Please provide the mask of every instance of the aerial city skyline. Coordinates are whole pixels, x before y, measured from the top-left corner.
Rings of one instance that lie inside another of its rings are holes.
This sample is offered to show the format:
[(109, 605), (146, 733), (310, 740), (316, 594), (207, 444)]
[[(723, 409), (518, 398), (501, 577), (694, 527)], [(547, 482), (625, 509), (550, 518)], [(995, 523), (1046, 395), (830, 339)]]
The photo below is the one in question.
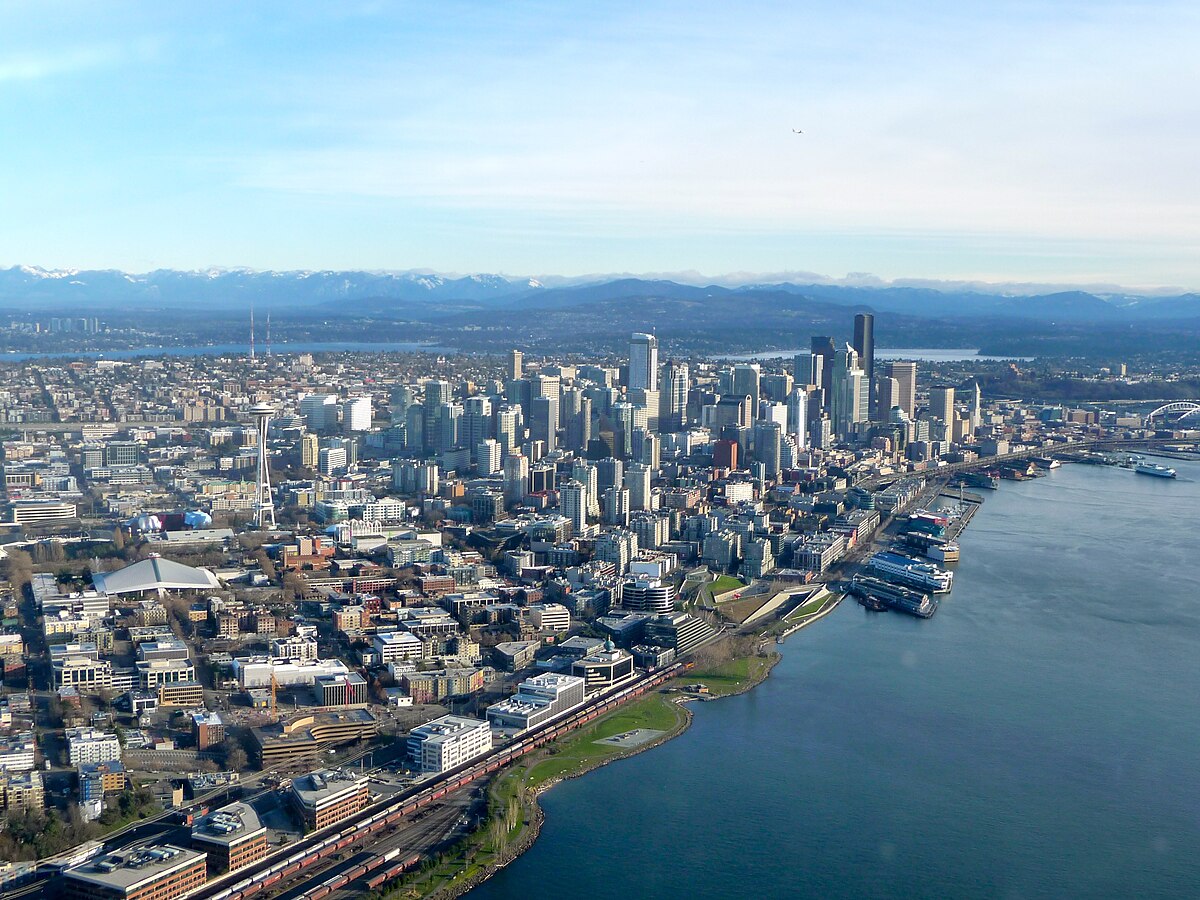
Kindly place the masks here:
[(1200, 7), (1182, 0), (953, 3), (607, 2), (100, 3), (6, 3), (0, 22), (0, 471), (0, 900), (526, 900), (544, 894), (600, 900), (1111, 898), (1200, 897), (1200, 717), (1200, 571), (1195, 564), (1200, 483), (1200, 53)]

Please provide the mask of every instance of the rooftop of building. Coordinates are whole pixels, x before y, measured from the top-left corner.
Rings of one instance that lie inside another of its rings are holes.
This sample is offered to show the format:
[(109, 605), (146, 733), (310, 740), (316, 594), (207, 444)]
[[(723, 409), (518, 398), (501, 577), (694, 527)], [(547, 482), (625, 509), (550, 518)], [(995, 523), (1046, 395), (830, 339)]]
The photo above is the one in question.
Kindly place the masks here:
[(321, 770), (295, 778), (291, 786), (292, 792), (303, 805), (316, 807), (366, 786), (367, 780), (352, 773), (332, 770)]
[(158, 590), (210, 590), (219, 589), (220, 583), (209, 569), (191, 567), (156, 556), (150, 557), (110, 573), (94, 573), (93, 582), (98, 591), (111, 595)]
[(481, 720), (468, 717), (452, 715), (446, 715), (413, 729), (409, 735), (420, 737), (428, 741), (439, 741), (449, 739), (480, 727), (487, 727), (487, 723)]
[(239, 842), (266, 831), (256, 811), (247, 803), (234, 803), (213, 812), (197, 820), (192, 829), (192, 839), (206, 842), (227, 845)]
[(170, 845), (155, 846), (141, 845), (100, 855), (82, 864), (68, 868), (65, 873), (68, 877), (126, 893), (150, 883), (161, 877), (206, 859), (205, 853)]

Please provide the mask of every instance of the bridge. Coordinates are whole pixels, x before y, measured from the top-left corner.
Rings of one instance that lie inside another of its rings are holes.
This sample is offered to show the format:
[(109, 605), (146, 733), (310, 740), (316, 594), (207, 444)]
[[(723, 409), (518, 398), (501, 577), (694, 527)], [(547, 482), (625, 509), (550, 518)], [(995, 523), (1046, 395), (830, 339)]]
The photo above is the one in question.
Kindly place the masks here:
[(1200, 413), (1200, 402), (1194, 401), (1173, 401), (1161, 405), (1146, 416), (1144, 420), (1144, 427), (1149, 428), (1155, 427), (1156, 421), (1163, 427), (1173, 427), (1182, 421)]

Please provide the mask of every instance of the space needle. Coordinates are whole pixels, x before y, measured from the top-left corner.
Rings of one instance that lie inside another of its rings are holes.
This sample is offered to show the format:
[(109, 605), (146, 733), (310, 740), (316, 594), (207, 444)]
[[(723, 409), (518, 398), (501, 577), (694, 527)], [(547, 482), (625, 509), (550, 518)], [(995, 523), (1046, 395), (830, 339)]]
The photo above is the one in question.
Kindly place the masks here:
[(276, 523), (272, 490), (270, 482), (267, 449), (267, 430), (270, 419), (274, 416), (275, 410), (269, 403), (259, 403), (250, 407), (247, 411), (254, 419), (257, 430), (257, 444), (258, 454), (254, 511), (254, 523), (256, 527), (275, 529)]

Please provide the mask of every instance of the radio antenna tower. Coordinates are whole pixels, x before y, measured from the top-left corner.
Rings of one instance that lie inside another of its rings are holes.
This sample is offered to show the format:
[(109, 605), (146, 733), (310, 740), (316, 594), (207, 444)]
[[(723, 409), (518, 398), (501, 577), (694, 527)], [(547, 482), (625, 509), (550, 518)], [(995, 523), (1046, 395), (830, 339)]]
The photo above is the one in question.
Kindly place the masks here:
[(249, 359), (252, 363), (255, 359), (255, 345), (254, 322), (254, 310), (252, 304), (250, 307), (250, 325), (249, 348)]
[(259, 528), (275, 529), (276, 523), (273, 496), (270, 482), (267, 451), (267, 430), (269, 422), (275, 411), (271, 404), (259, 403), (249, 407), (248, 413), (253, 417), (257, 430), (257, 444), (258, 454), (254, 511), (254, 524)]

